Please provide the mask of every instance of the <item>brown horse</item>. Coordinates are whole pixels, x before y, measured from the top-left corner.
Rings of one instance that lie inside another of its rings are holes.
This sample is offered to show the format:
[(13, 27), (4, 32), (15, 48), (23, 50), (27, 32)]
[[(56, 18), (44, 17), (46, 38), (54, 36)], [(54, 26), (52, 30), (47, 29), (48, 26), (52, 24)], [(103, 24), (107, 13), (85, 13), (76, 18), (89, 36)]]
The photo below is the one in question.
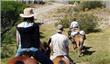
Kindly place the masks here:
[(77, 49), (78, 55), (79, 56), (83, 53), (81, 52), (83, 47), (84, 41), (84, 35), (82, 35), (78, 32), (75, 36), (72, 37), (72, 41), (74, 49)]
[(27, 55), (22, 55), (24, 56), (19, 56), (11, 58), (8, 60), (8, 64), (37, 64), (39, 62), (34, 59), (34, 58)]

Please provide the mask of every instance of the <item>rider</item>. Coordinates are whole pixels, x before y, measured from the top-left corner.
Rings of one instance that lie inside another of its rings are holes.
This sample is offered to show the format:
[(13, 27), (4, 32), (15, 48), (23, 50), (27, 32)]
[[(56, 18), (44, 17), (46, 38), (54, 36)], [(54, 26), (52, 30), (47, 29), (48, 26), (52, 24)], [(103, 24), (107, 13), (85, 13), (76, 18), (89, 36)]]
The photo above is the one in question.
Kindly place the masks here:
[(33, 9), (28, 7), (29, 8), (25, 8), (24, 10), (24, 14), (20, 14), (20, 16), (24, 19), (22, 23), (21, 21), (21, 23), (17, 25), (16, 30), (17, 28), (16, 33), (16, 37), (18, 45), (19, 46), (17, 51), (16, 56), (20, 56), (24, 54), (26, 52), (32, 53), (30, 54), (37, 60), (43, 64), (53, 64), (53, 62), (39, 50), (40, 48), (40, 40), (39, 25), (38, 24), (34, 22), (34, 16)]
[(84, 36), (84, 39), (86, 39), (85, 33), (82, 29), (80, 32), (80, 26), (78, 22), (77, 23), (76, 18), (74, 18), (74, 19), (71, 23), (69, 28), (69, 32), (68, 33), (70, 39), (72, 37), (70, 36), (75, 36), (77, 34), (78, 30), (80, 34)]
[(69, 58), (67, 60), (69, 59), (70, 61), (70, 58), (68, 54), (69, 54), (69, 50), (68, 45), (69, 45), (67, 36), (62, 33), (63, 31), (63, 26), (62, 25), (58, 25), (57, 28), (58, 29), (56, 34), (52, 35), (51, 38), (50, 38), (48, 43), (50, 44), (50, 48), (52, 48), (53, 53), (50, 57), (52, 61), (54, 59), (58, 56), (59, 56), (63, 55), (65, 58)]

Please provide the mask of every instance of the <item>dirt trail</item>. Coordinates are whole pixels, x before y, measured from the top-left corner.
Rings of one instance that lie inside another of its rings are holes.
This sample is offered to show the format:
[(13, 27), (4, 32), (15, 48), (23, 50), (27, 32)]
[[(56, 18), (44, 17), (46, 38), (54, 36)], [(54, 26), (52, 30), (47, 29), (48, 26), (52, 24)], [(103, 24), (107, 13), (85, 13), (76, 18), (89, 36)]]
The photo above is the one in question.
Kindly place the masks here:
[(49, 14), (47, 13), (55, 10), (57, 10), (55, 9), (62, 7), (60, 6), (64, 6), (64, 4), (58, 3), (54, 3), (50, 5), (48, 5), (43, 7), (37, 8), (34, 9), (35, 15), (35, 19), (37, 19), (36, 23), (37, 21), (40, 22), (41, 22), (45, 24), (49, 24), (55, 22), (57, 21), (52, 18), (46, 19), (43, 17), (47, 17), (45, 16)]

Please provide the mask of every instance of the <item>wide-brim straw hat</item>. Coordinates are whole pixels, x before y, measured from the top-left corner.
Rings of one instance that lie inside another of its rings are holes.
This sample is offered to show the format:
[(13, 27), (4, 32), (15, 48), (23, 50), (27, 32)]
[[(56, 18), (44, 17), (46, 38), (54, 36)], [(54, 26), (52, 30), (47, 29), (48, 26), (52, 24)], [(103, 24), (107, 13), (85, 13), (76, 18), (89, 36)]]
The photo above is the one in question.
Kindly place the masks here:
[(22, 16), (20, 17), (27, 18), (34, 17), (33, 8), (25, 8), (23, 13), (19, 15)]

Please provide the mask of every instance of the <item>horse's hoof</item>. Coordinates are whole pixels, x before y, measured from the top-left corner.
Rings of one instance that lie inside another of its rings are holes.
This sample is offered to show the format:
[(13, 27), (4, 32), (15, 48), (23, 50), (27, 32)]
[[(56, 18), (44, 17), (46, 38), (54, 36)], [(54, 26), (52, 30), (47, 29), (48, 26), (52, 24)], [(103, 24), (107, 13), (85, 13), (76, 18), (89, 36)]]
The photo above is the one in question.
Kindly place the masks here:
[(81, 57), (81, 55), (78, 55), (78, 57)]

